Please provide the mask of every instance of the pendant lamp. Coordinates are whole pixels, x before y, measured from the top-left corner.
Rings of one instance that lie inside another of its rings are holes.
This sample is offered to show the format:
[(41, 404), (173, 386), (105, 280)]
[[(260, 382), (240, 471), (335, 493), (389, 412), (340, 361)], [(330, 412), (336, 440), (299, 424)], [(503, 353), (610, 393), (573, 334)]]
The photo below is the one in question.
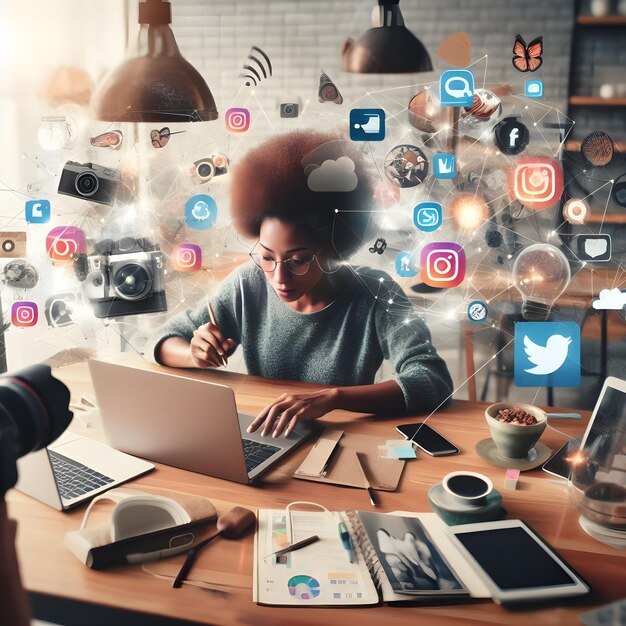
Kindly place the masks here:
[(428, 72), (433, 70), (431, 59), (425, 47), (413, 33), (405, 27), (398, 0), (378, 0), (378, 9), (374, 14), (374, 27), (369, 29), (357, 40), (350, 38), (345, 40), (341, 54), (343, 71), (359, 73), (407, 73)]
[(206, 121), (217, 119), (218, 113), (212, 93), (199, 72), (181, 55), (173, 33), (169, 26), (171, 22), (171, 3), (164, 0), (147, 0), (139, 3), (139, 55), (128, 59), (104, 78), (96, 90), (92, 102), (95, 117), (101, 120), (123, 122), (173, 122)]

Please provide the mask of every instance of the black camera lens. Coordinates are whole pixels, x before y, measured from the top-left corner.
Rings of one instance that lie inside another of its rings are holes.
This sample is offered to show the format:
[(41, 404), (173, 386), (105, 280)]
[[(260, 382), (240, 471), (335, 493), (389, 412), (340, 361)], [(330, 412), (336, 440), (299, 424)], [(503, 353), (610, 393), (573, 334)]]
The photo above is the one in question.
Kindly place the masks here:
[(76, 177), (75, 183), (75, 187), (78, 193), (83, 196), (89, 197), (95, 194), (99, 187), (99, 181), (97, 176), (93, 172), (87, 171), (88, 172), (83, 172)]
[(114, 289), (118, 297), (128, 300), (139, 300), (144, 298), (152, 291), (152, 276), (150, 270), (144, 265), (134, 262), (129, 262), (119, 267), (115, 272), (113, 278)]
[(214, 172), (214, 168), (213, 164), (207, 161), (205, 161), (198, 164), (197, 169), (198, 176), (205, 179), (213, 177)]
[(14, 251), (15, 247), (15, 242), (11, 239), (7, 239), (2, 241), (2, 251), (5, 253), (10, 253)]
[(72, 412), (68, 410), (70, 392), (63, 383), (52, 376), (50, 367), (46, 365), (35, 365), (19, 371), (13, 375), (0, 378), (0, 461), (0, 496), (9, 488), (13, 486), (17, 477), (14, 462), (19, 457), (49, 445), (66, 429), (72, 419)]

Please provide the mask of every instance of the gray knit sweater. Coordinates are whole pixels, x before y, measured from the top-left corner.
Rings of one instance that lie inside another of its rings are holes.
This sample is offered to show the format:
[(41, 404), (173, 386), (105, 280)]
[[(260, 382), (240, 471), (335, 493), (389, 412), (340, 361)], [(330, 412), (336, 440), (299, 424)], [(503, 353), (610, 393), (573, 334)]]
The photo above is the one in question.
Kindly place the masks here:
[[(259, 268), (250, 261), (231, 273), (221, 284), (215, 296), (210, 299), (219, 326), (223, 334), (243, 347), (245, 363), (250, 374), (278, 380), (295, 380), (335, 386), (346, 386), (371, 384), (384, 358), (390, 360), (395, 370), (394, 378), (403, 392), (408, 413), (431, 412), (452, 393), (452, 383), (447, 367), (431, 343), (430, 334), (424, 322), (415, 315), (410, 303), (397, 283), (385, 272), (368, 268), (342, 268), (349, 276), (346, 286), (336, 300), (322, 310), (312, 313), (300, 313), (281, 301)], [(210, 321), (205, 301), (194, 310), (190, 309), (175, 317), (155, 333), (146, 347), (146, 356), (158, 362), (157, 355), (160, 344), (168, 337), (178, 336), (190, 341), (196, 328)]]

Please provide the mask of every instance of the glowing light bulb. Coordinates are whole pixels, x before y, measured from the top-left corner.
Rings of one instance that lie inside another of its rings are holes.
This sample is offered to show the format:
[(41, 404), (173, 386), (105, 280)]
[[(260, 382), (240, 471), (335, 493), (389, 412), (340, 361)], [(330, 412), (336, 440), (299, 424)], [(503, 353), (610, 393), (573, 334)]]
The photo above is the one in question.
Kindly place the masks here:
[(475, 231), (482, 226), (489, 216), (489, 210), (486, 202), (481, 196), (473, 193), (465, 192), (456, 196), (450, 204), (449, 209), (451, 217), (458, 228), (462, 230), (471, 232)]
[(558, 248), (549, 244), (534, 244), (523, 249), (517, 257), (513, 265), (512, 278), (523, 299), (522, 315), (525, 320), (532, 321), (544, 321), (548, 318), (553, 303), (563, 292), (569, 283), (571, 276), (570, 267), (566, 257)]

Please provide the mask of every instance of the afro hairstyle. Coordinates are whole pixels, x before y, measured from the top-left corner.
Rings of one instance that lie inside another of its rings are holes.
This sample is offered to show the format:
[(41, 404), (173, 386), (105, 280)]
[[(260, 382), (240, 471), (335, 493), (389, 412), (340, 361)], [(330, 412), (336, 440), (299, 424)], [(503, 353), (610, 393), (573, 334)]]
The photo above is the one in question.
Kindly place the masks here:
[[(374, 201), (374, 192), (362, 158), (350, 143), (334, 135), (308, 130), (302, 130), (274, 136), (252, 149), (231, 170), (231, 215), (235, 229), (244, 237), (258, 239), (263, 220), (271, 217), (295, 225), (333, 258), (345, 258), (355, 253), (371, 235), (373, 226), (371, 213)], [(357, 186), (350, 191), (313, 191), (309, 188), (307, 176), (325, 161), (348, 156), (354, 162)]]

